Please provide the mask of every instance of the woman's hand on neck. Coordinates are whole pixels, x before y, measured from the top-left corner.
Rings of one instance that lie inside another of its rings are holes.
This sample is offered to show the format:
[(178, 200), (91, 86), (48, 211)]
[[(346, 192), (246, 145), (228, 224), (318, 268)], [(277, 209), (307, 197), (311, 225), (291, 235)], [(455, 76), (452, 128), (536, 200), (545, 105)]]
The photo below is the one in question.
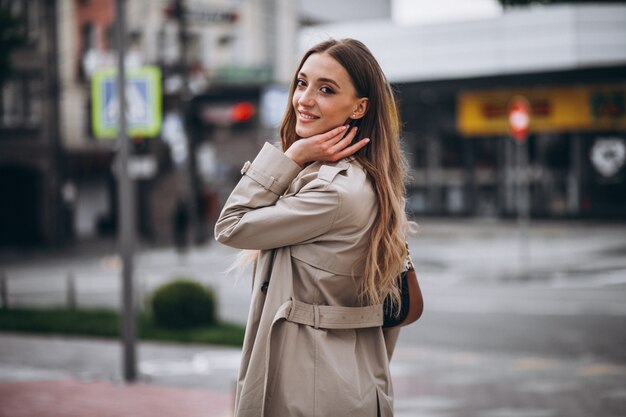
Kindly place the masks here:
[(354, 127), (348, 130), (348, 125), (344, 125), (323, 133), (307, 138), (303, 138), (296, 141), (285, 151), (285, 155), (301, 166), (305, 166), (307, 163), (317, 161), (337, 161), (355, 153), (369, 143), (369, 138), (362, 139), (352, 144), (358, 129)]

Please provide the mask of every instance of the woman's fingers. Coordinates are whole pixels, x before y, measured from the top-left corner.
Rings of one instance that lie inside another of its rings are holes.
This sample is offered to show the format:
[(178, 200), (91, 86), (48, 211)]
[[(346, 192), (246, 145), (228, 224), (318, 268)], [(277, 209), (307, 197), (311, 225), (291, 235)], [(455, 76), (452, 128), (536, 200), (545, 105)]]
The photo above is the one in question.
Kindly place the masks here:
[(354, 126), (345, 136), (340, 138), (336, 142), (330, 149), (333, 154), (339, 152), (351, 144), (356, 135), (358, 128)]
[(339, 143), (339, 142), (348, 138), (350, 143), (356, 134), (357, 128), (356, 126), (351, 128), (348, 126), (349, 131), (344, 130), (342, 131), (327, 142), (331, 147), (333, 147)]
[(321, 142), (325, 142), (330, 141), (337, 138), (338, 136), (339, 140), (344, 134), (348, 127), (348, 125), (342, 125), (327, 132), (320, 135), (319, 136), (319, 141)]
[(316, 160), (325, 161), (336, 161), (352, 154), (356, 152), (368, 143), (369, 139), (362, 140), (350, 146), (357, 133), (357, 126), (349, 129), (349, 125), (343, 125), (321, 134), (308, 138), (297, 141), (284, 153), (300, 165), (302, 165), (307, 162)]
[(365, 138), (348, 147), (336, 154), (335, 158), (338, 160), (346, 157), (351, 155), (355, 153), (368, 144), (370, 140), (369, 138)]

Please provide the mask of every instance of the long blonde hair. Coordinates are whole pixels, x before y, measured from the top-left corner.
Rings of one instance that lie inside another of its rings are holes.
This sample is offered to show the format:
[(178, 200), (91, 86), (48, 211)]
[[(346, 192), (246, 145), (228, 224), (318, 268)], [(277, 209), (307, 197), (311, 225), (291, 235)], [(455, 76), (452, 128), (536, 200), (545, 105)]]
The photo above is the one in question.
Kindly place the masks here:
[[(370, 234), (371, 244), (363, 260), (359, 260), (365, 265), (361, 289), (362, 300), (372, 304), (380, 304), (389, 293), (398, 305), (401, 297), (394, 283), (402, 269), (407, 254), (406, 245), (406, 235), (408, 231), (408, 224), (404, 208), (406, 163), (400, 148), (400, 121), (393, 92), (383, 72), (375, 58), (364, 44), (354, 39), (327, 40), (314, 46), (305, 53), (295, 72), (296, 75), (310, 55), (317, 53), (325, 53), (331, 56), (345, 68), (353, 83), (358, 96), (368, 98), (368, 106), (366, 114), (359, 120), (359, 138), (370, 138), (370, 143), (354, 155), (358, 162), (364, 167), (372, 184), (378, 200), (378, 210)], [(295, 132), (296, 114), (290, 100), (280, 128), (281, 143), (284, 152), (299, 138)], [(296, 86), (296, 76), (291, 81), (289, 98), (293, 97)]]

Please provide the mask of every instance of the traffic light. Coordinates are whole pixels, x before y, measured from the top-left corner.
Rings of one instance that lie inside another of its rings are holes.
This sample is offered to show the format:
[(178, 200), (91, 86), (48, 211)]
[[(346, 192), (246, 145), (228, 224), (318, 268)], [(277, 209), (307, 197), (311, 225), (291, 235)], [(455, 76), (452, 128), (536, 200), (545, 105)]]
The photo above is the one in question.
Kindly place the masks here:
[(199, 117), (202, 124), (206, 126), (231, 127), (252, 122), (255, 118), (257, 106), (253, 102), (247, 101), (242, 101), (240, 102), (230, 102), (206, 103), (202, 104), (199, 110)]
[(231, 109), (231, 117), (234, 122), (246, 122), (253, 118), (256, 113), (256, 107), (253, 103), (249, 102), (240, 102), (233, 105)]

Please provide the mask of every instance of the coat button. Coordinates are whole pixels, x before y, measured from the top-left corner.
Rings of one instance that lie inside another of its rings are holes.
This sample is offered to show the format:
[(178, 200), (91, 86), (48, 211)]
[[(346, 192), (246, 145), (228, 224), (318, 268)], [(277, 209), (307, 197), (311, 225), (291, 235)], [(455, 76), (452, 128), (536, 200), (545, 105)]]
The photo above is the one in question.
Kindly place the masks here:
[(242, 175), (246, 173), (248, 170), (251, 164), (251, 162), (250, 161), (246, 161), (243, 166), (241, 170), (241, 173)]

